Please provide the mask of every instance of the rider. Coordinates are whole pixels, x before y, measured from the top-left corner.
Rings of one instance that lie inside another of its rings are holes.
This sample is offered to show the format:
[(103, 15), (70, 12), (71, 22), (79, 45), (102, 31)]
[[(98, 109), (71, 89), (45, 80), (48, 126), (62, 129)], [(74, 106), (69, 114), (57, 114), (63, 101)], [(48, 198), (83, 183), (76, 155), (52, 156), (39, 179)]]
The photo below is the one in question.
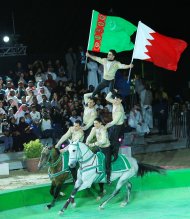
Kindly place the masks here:
[(92, 95), (92, 97), (94, 97), (103, 89), (107, 87), (109, 87), (110, 91), (114, 94), (114, 87), (115, 75), (118, 69), (128, 69), (133, 67), (133, 65), (132, 63), (128, 65), (120, 63), (120, 62), (115, 60), (117, 53), (115, 50), (112, 49), (108, 51), (107, 58), (102, 58), (95, 56), (89, 54), (89, 52), (86, 52), (86, 57), (88, 57), (94, 60), (103, 65), (104, 70), (103, 73), (103, 78), (102, 80), (93, 92)]
[(85, 141), (91, 130), (92, 129), (94, 120), (97, 116), (97, 112), (95, 106), (96, 103), (94, 98), (91, 97), (92, 93), (87, 93), (85, 94), (84, 95), (84, 101), (85, 107), (84, 105), (83, 122), (83, 128), (82, 128), (84, 131), (84, 141)]
[(125, 115), (124, 109), (122, 103), (122, 97), (121, 95), (117, 93), (115, 94), (115, 98), (112, 98), (112, 92), (109, 92), (106, 97), (106, 100), (111, 103), (112, 103), (112, 121), (106, 124), (105, 127), (108, 128), (112, 127), (111, 128), (109, 132), (109, 137), (111, 144), (111, 153), (112, 153), (114, 157), (114, 161), (117, 159), (120, 145), (119, 140), (120, 135), (124, 125)]
[[(94, 126), (91, 131), (89, 136), (88, 136), (86, 140), (86, 144), (90, 147), (92, 147), (97, 146), (100, 151), (105, 155), (105, 162), (106, 166), (107, 182), (109, 184), (111, 184), (110, 175), (111, 177), (111, 159), (110, 146), (110, 142), (108, 138), (108, 134), (107, 130), (102, 123), (101, 119), (100, 118), (96, 118), (94, 121)], [(95, 141), (93, 144), (92, 142), (94, 139), (95, 137)]]
[[(74, 125), (68, 129), (68, 130), (61, 138), (57, 143), (55, 146), (55, 148), (60, 148), (63, 142), (64, 142), (70, 138), (72, 142), (74, 142), (78, 141), (83, 142), (84, 136), (84, 131), (83, 131), (81, 126), (81, 122), (80, 120), (76, 120), (74, 123)], [(77, 169), (75, 168), (70, 168), (71, 173), (73, 177), (74, 181), (76, 181), (77, 177)], [(64, 152), (68, 150), (68, 146), (64, 147), (64, 149), (61, 149), (61, 152)]]

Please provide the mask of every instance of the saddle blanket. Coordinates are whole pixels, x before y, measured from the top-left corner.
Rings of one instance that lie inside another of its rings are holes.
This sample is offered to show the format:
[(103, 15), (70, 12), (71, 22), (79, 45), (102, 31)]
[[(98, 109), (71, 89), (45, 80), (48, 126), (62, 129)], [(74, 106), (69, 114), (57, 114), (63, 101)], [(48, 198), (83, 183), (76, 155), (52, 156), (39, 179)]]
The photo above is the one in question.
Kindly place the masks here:
[[(119, 154), (117, 160), (111, 163), (111, 171), (114, 172), (120, 172), (125, 171), (131, 168), (131, 166), (126, 156), (122, 154)], [(102, 152), (98, 152), (97, 154), (98, 160), (98, 166), (97, 171), (98, 173), (105, 172), (105, 156)]]

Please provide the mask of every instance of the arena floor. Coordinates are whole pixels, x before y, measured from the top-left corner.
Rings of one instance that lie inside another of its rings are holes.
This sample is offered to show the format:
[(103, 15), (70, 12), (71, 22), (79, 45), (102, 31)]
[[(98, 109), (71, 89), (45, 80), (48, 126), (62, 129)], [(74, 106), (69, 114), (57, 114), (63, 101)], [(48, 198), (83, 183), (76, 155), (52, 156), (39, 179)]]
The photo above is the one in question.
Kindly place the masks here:
[[(190, 169), (180, 169), (176, 170), (168, 170), (166, 175), (161, 175), (154, 173), (149, 174), (142, 178), (136, 177), (132, 179), (133, 188), (132, 190), (130, 203), (123, 208), (119, 206), (123, 199), (124, 189), (112, 200), (108, 203), (104, 210), (99, 210), (98, 206), (102, 201), (96, 201), (96, 192), (92, 189), (87, 189), (78, 193), (75, 200), (77, 204), (76, 208), (68, 207), (63, 216), (58, 216), (58, 213), (64, 204), (71, 190), (71, 184), (64, 190), (66, 196), (59, 199), (56, 204), (55, 207), (47, 211), (44, 207), (51, 199), (49, 192), (49, 185), (43, 185), (35, 187), (30, 187), (14, 190), (4, 191), (0, 193), (0, 201), (1, 205), (0, 210), (0, 218), (3, 219), (11, 218), (18, 219), (30, 219), (34, 218), (38, 219), (71, 218), (81, 219), (88, 218), (94, 219), (99, 218), (110, 218), (108, 219), (117, 218), (124, 219), (128, 218), (133, 219), (165, 219), (163, 218), (181, 219), (190, 218), (189, 202), (190, 192)], [(106, 196), (114, 189), (115, 182), (110, 186), (106, 186), (107, 193)]]

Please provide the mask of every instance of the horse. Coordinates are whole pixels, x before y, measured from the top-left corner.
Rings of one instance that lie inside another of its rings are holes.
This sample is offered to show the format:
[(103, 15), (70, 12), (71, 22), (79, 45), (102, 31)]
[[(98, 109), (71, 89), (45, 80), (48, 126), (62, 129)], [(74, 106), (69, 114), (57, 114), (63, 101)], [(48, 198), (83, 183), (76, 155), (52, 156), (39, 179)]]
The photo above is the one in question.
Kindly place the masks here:
[[(74, 142), (69, 144), (68, 150), (69, 152), (69, 160), (68, 164), (71, 168), (75, 167), (77, 162), (79, 163), (79, 166), (77, 174), (77, 179), (74, 186), (73, 190), (70, 196), (65, 203), (62, 208), (57, 214), (62, 215), (69, 205), (71, 203), (74, 208), (76, 206), (75, 199), (74, 199), (77, 192), (85, 189), (90, 188), (93, 183), (107, 183), (106, 179), (104, 158), (104, 154), (100, 152), (94, 154), (91, 149), (85, 144), (81, 142)], [(118, 179), (115, 189), (111, 195), (104, 201), (99, 205), (99, 209), (103, 209), (108, 202), (119, 193), (121, 187), (126, 186), (126, 194), (124, 200), (121, 204), (121, 208), (127, 205), (129, 201), (132, 185), (129, 181), (129, 179), (136, 175), (142, 177), (149, 172), (156, 172), (160, 174), (165, 174), (165, 169), (161, 167), (142, 163), (138, 163), (136, 159), (132, 157), (128, 157), (123, 154), (119, 154), (119, 155), (116, 161), (112, 162), (111, 175), (111, 182), (112, 182)]]
[(69, 179), (70, 173), (69, 167), (68, 164), (68, 152), (62, 153), (61, 154), (58, 148), (45, 146), (42, 151), (41, 153), (40, 160), (38, 164), (38, 168), (39, 170), (44, 167), (46, 166), (50, 167), (48, 169), (48, 174), (51, 181), (50, 193), (53, 197), (52, 202), (46, 205), (47, 209), (51, 209), (54, 206), (57, 199), (60, 193), (60, 191), (64, 182), (68, 179)]

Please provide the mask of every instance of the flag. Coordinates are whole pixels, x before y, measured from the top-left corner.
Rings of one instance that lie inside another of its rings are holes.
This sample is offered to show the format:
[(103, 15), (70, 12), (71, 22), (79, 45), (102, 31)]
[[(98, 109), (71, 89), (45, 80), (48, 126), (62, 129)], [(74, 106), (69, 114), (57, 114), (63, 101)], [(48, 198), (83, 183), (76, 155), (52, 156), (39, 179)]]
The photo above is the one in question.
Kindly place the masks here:
[(154, 63), (154, 65), (170, 70), (176, 71), (177, 69), (177, 65), (181, 55), (187, 46), (187, 43), (181, 39), (173, 38), (160, 34), (156, 32), (144, 24), (140, 21), (139, 20), (139, 24), (138, 24), (136, 36), (132, 59), (139, 59), (149, 61)]
[(96, 52), (102, 52), (107, 53), (111, 49), (117, 50), (115, 51), (117, 52), (128, 51), (134, 49), (134, 45), (131, 41), (130, 36), (136, 31), (137, 27), (131, 23), (124, 19), (119, 17), (113, 16), (108, 16), (101, 14), (98, 12), (93, 10), (91, 22), (91, 26), (90, 31), (88, 45), (87, 50), (93, 51)]

